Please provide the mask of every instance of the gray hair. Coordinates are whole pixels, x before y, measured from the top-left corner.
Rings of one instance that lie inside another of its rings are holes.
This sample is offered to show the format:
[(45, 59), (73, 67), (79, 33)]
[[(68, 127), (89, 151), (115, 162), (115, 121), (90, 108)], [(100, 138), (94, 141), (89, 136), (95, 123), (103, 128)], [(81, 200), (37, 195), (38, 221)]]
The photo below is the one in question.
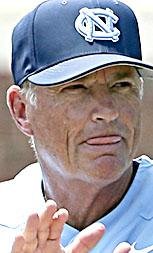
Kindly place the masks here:
[(144, 80), (140, 75), (140, 90), (139, 95), (141, 100), (142, 100), (144, 92)]
[(28, 81), (26, 80), (23, 84), (21, 90), (21, 94), (25, 96), (26, 100), (29, 101), (29, 102), (32, 106), (37, 107), (37, 99), (35, 91), (36, 87), (36, 86), (32, 84)]
[[(28, 81), (26, 80), (22, 85), (21, 91), (20, 91), (23, 96), (25, 96), (26, 100), (30, 103), (30, 105), (34, 106), (36, 109), (37, 105), (37, 97), (35, 92), (36, 86), (32, 84)], [(38, 160), (36, 148), (35, 143), (34, 137), (32, 135), (29, 140), (29, 143), (34, 152), (35, 156), (36, 159)]]

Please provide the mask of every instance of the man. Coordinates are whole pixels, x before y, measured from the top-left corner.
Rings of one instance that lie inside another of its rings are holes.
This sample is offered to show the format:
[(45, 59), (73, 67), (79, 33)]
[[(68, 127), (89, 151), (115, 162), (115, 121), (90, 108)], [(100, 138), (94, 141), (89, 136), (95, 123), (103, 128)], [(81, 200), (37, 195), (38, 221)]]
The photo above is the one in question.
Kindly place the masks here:
[[(121, 2), (104, 0), (95, 1), (83, 0), (59, 1), (51, 0), (41, 4), (33, 11), (22, 19), (14, 30), (12, 40), (12, 71), (15, 85), (10, 87), (7, 94), (8, 105), (12, 116), (19, 129), (30, 138), (39, 163), (31, 165), (20, 173), (14, 180), (1, 184), (1, 191), (4, 197), (5, 207), (1, 211), (1, 224), (3, 252), (5, 247), (10, 249), (13, 243), (12, 253), (33, 253), (40, 252), (44, 253), (77, 252), (81, 253), (88, 252), (123, 253), (140, 251), (145, 253), (153, 251), (153, 206), (151, 202), (153, 187), (153, 163), (148, 157), (144, 156), (134, 160), (135, 154), (139, 141), (141, 125), (141, 104), (143, 92), (143, 79), (153, 76), (153, 67), (142, 62), (139, 33), (136, 19), (132, 11)], [(7, 204), (6, 199), (10, 197), (11, 192), (15, 194)], [(15, 235), (20, 234), (15, 240)], [(27, 217), (27, 222), (23, 227)]]

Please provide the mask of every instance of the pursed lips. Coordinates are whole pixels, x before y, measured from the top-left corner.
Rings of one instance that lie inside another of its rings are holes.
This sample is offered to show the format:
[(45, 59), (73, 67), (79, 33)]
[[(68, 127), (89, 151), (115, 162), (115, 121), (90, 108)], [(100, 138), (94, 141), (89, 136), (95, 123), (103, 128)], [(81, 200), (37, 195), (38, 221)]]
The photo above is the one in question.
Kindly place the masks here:
[(95, 157), (100, 156), (100, 157), (103, 156), (109, 155), (114, 156), (116, 153), (121, 152), (122, 149), (124, 149), (124, 143), (125, 141), (123, 136), (117, 133), (105, 133), (97, 135), (90, 136), (83, 142), (82, 143), (81, 147), (82, 153), (86, 153)]
[(85, 153), (96, 156), (112, 155), (117, 154), (115, 153), (122, 150), (124, 141), (122, 136), (117, 134), (118, 133), (106, 134), (105, 132), (105, 135), (99, 135), (91, 137), (89, 137), (82, 143), (81, 147), (83, 154), (85, 151)]
[(108, 135), (104, 136), (100, 136), (87, 139), (86, 142), (89, 145), (109, 145), (116, 144), (120, 142), (122, 138), (120, 135)]

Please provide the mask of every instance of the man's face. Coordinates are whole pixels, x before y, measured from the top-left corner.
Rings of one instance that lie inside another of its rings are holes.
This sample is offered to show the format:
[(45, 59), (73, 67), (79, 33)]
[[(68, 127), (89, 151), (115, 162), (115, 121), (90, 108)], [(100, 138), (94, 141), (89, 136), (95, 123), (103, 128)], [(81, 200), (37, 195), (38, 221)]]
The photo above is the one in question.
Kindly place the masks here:
[(36, 87), (37, 107), (28, 106), (28, 116), (32, 126), (33, 130), (34, 139), (39, 160), (42, 166), (51, 170), (64, 177), (71, 177), (76, 178), (90, 182), (109, 181), (118, 179), (130, 165), (134, 155), (138, 142), (140, 131), (140, 109), (141, 105), (140, 96), (140, 90), (141, 82), (137, 72), (134, 68), (127, 66), (117, 66), (98, 71), (78, 80), (56, 87)]

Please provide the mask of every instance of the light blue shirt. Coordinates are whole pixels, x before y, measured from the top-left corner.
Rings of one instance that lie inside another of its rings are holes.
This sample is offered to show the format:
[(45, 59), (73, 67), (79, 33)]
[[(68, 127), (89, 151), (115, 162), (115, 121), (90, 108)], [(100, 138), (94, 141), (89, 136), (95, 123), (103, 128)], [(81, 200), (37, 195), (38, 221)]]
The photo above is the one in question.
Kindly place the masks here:
[[(114, 249), (120, 242), (125, 241), (129, 242), (131, 244), (136, 242), (135, 248), (139, 249), (143, 249), (153, 245), (153, 161), (146, 156), (143, 156), (135, 160), (140, 164), (138, 170), (133, 182), (128, 191), (118, 206), (106, 216), (97, 221), (106, 225), (106, 233), (96, 246), (91, 252), (94, 253), (112, 253)], [(39, 212), (44, 208), (45, 204), (42, 192), (41, 185), (42, 178), (41, 171), (38, 164), (34, 164), (23, 170), (15, 179), (0, 184), (0, 197), (1, 201), (0, 216), (0, 249), (3, 250), (2, 253), (10, 253), (13, 240), (23, 226), (23, 221), (26, 221), (28, 214), (38, 211)], [(65, 246), (71, 242), (79, 232), (78, 230), (66, 224), (62, 234), (62, 244)], [(148, 253), (153, 252), (153, 248), (152, 251), (145, 252)]]

